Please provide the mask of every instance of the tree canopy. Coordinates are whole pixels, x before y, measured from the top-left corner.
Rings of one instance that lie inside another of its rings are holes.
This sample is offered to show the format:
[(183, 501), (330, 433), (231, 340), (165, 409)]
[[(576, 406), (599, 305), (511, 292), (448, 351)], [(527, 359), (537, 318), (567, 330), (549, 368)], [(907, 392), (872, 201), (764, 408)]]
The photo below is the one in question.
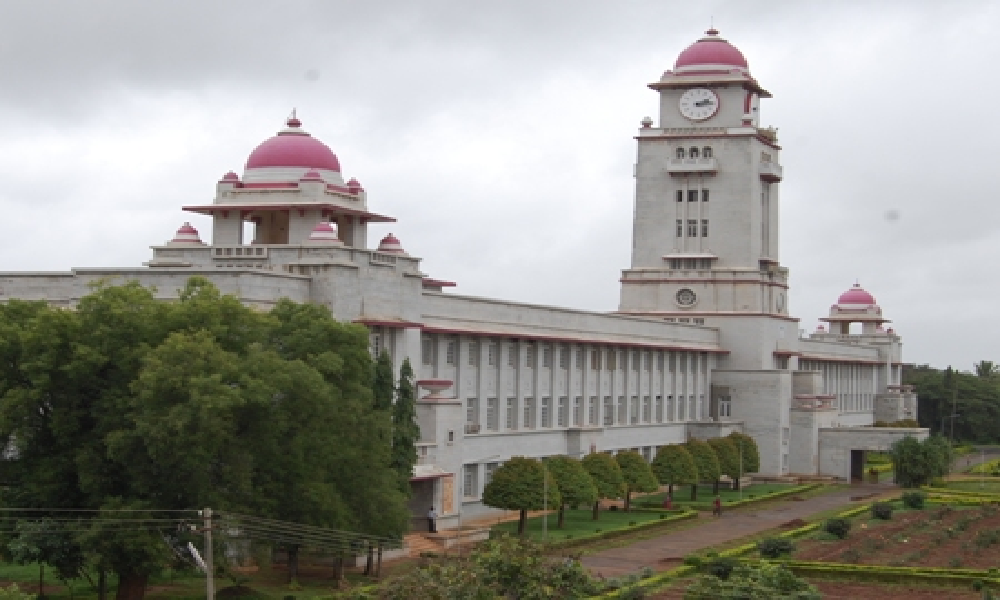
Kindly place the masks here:
[(942, 477), (948, 473), (952, 456), (950, 445), (942, 436), (932, 436), (922, 442), (911, 436), (907, 436), (893, 444), (890, 452), (896, 481), (899, 485), (905, 488), (916, 488), (930, 483), (934, 478)]
[(691, 455), (683, 445), (675, 444), (660, 446), (651, 465), (651, 469), (660, 482), (669, 486), (669, 493), (673, 494), (673, 485), (690, 484), (696, 484), (699, 480), (699, 475), (694, 461)]
[(562, 528), (564, 521), (565, 505), (573, 507), (584, 505), (590, 506), (599, 499), (597, 489), (592, 479), (583, 466), (580, 460), (566, 456), (554, 456), (545, 460), (545, 465), (559, 489), (562, 501), (559, 507), (559, 517), (557, 527)]
[[(599, 499), (610, 499), (622, 497), (626, 492), (626, 486), (621, 469), (613, 456), (606, 453), (592, 452), (584, 457), (581, 461), (584, 468), (592, 479), (596, 487)], [(595, 501), (593, 507), (593, 517), (595, 521), (599, 518), (599, 501)]]
[[(719, 462), (717, 457), (711, 446), (707, 442), (691, 438), (686, 442), (685, 447), (693, 459), (701, 482), (712, 483), (718, 480), (721, 472)], [(697, 500), (697, 484), (692, 484), (691, 493), (691, 500)]]
[(397, 476), (398, 488), (409, 497), (410, 491), (410, 486), (409, 482), (418, 459), (416, 445), (420, 438), (420, 431), (416, 418), (414, 375), (410, 362), (407, 357), (401, 366), (395, 401), (392, 408), (392, 438), (390, 463)]
[[(951, 438), (954, 431), (954, 440), (983, 444), (1000, 444), (1000, 376), (996, 375), (997, 365), (990, 361), (981, 361), (973, 366), (973, 371), (962, 372), (951, 369), (935, 369), (928, 366), (903, 366), (903, 383), (915, 386), (918, 396), (918, 418), (920, 426), (930, 428), (932, 432)], [(951, 414), (959, 415), (952, 419)]]
[(735, 431), (726, 436), (736, 444), (737, 450), (741, 455), (744, 474), (749, 473), (757, 473), (760, 469), (760, 459), (758, 446), (753, 438), (746, 434)]
[[(720, 474), (729, 477), (732, 481), (737, 482), (742, 472), (742, 466), (739, 455), (737, 446), (728, 438), (723, 437), (721, 438), (714, 438), (707, 440), (708, 444), (715, 453), (718, 460)], [(718, 478), (715, 483), (717, 494)]]
[[(137, 283), (99, 286), (71, 311), (16, 299), (0, 306), (0, 438), (10, 450), (4, 457), (5, 486), (0, 491), (0, 501), (6, 506), (103, 510), (190, 510), (204, 507), (384, 536), (400, 536), (410, 519), (395, 473), (390, 467), (389, 412), (372, 410), (374, 371), (365, 327), (337, 322), (324, 307), (280, 301), (269, 312), (254, 311), (201, 278), (191, 278), (175, 302), (163, 302)], [(140, 598), (148, 575), (167, 562), (169, 551), (156, 529), (118, 532), (96, 521), (74, 540), (104, 568), (118, 573), (120, 598)]]
[(622, 451), (614, 456), (621, 470), (626, 487), (624, 511), (630, 510), (630, 500), (632, 492), (655, 492), (659, 488), (659, 483), (651, 470), (649, 465), (639, 453), (632, 451)]
[(485, 487), (482, 500), (485, 505), (502, 509), (519, 511), (518, 534), (524, 536), (528, 510), (540, 510), (559, 506), (563, 503), (559, 488), (540, 460), (523, 457), (513, 457), (495, 470), (490, 482)]

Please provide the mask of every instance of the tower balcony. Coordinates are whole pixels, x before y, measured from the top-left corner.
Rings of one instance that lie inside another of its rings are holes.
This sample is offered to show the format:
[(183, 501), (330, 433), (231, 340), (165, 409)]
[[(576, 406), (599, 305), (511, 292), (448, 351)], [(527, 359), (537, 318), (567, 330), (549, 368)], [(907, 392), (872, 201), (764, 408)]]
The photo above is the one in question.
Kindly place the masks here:
[(782, 167), (776, 163), (768, 161), (760, 162), (759, 173), (760, 179), (772, 183), (782, 181)]
[(670, 158), (667, 164), (667, 172), (672, 176), (683, 176), (693, 174), (706, 174), (713, 175), (717, 173), (718, 169), (717, 159), (714, 157), (701, 157), (699, 158)]

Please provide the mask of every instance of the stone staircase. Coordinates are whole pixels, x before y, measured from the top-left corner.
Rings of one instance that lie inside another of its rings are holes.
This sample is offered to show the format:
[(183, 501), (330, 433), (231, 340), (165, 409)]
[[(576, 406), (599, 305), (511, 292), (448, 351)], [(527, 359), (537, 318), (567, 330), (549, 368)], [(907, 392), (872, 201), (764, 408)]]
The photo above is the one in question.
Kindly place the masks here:
[(412, 533), (404, 535), (404, 547), (407, 551), (409, 557), (419, 557), (421, 553), (428, 552), (440, 553), (444, 551), (444, 547), (436, 541), (427, 538), (425, 534), (421, 533)]

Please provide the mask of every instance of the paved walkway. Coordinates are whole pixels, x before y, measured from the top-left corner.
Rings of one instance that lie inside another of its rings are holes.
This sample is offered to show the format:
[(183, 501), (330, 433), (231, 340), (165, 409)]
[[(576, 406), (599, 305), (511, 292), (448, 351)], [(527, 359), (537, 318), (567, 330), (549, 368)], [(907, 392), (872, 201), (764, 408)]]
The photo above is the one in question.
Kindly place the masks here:
[(776, 501), (759, 510), (747, 508), (714, 518), (703, 512), (700, 517), (704, 524), (636, 542), (627, 546), (605, 550), (583, 557), (582, 563), (594, 573), (606, 577), (616, 577), (648, 567), (658, 571), (676, 566), (679, 559), (690, 553), (774, 528), (796, 519), (804, 519), (816, 513), (851, 504), (851, 498), (875, 493), (888, 492), (899, 489), (890, 484), (859, 485), (799, 501), (792, 500)]

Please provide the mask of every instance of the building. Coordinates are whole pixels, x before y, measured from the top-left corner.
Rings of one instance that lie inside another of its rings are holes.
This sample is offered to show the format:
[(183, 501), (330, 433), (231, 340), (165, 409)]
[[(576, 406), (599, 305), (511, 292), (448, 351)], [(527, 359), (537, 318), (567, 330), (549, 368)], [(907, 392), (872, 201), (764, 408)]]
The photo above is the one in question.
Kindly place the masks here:
[(904, 434), (926, 436), (926, 429), (872, 428), (873, 422), (916, 419), (916, 396), (901, 383), (901, 338), (887, 324), (873, 296), (856, 284), (839, 297), (825, 320), (831, 326), (803, 336), (788, 306), (789, 273), (780, 263), (780, 184), (783, 176), (776, 130), (760, 126), (760, 101), (772, 96), (752, 76), (743, 54), (713, 29), (678, 55), (675, 66), (649, 87), (660, 95), (659, 118), (643, 118), (638, 134), (632, 263), (622, 272), (620, 310), (604, 313), (465, 296), (444, 290), (456, 284), (426, 275), (398, 238), (388, 232), (372, 250), (367, 228), (395, 220), (370, 210), (365, 189), (355, 178), (345, 181), (337, 155), (307, 133), (294, 113), (282, 130), (252, 151), (241, 175), (231, 170), (217, 182), (214, 203), (183, 208), (213, 218), (211, 245), (187, 222), (139, 269), (78, 269), (65, 273), (0, 273), (0, 292), (5, 297), (40, 299), (71, 308), (97, 279), (135, 279), (170, 299), (192, 274), (203, 276), (249, 305), (266, 308), (281, 298), (326, 305), (337, 318), (366, 324), (374, 353), (386, 348), (397, 366), (409, 356), (425, 391), (417, 409), (422, 435), (413, 482), (415, 513), (436, 505), (445, 524), (489, 511), (479, 498), (494, 469), (512, 455), (542, 456), (636, 449), (649, 460), (660, 446), (742, 430), (757, 439), (763, 475), (797, 474), (859, 477), (866, 450), (883, 449)]

